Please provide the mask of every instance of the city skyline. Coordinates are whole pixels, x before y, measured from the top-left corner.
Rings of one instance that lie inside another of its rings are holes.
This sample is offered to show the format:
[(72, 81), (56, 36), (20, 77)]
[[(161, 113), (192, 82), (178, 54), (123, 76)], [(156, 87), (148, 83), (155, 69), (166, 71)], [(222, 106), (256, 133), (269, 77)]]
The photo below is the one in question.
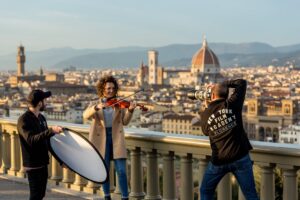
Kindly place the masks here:
[(13, 1), (2, 3), (0, 10), (1, 41), (0, 55), (5, 55), (14, 52), (16, 47), (21, 43), (33, 51), (37, 51), (51, 48), (70, 47), (79, 49), (90, 48), (102, 49), (126, 46), (160, 46), (177, 43), (186, 44), (200, 43), (204, 35), (208, 35), (209, 41), (218, 42), (240, 43), (255, 42), (264, 42), (274, 46), (281, 46), (300, 43), (297, 34), (300, 30), (300, 26), (296, 26), (300, 14), (297, 10), (300, 4), (299, 2), (291, 0), (283, 2), (274, 2), (270, 0), (262, 2), (257, 0), (249, 2), (229, 1), (224, 2), (172, 1), (164, 1), (158, 3), (145, 1), (119, 1), (115, 2), (93, 1), (87, 2), (64, 0), (45, 1), (41, 2), (37, 1), (17, 2)]

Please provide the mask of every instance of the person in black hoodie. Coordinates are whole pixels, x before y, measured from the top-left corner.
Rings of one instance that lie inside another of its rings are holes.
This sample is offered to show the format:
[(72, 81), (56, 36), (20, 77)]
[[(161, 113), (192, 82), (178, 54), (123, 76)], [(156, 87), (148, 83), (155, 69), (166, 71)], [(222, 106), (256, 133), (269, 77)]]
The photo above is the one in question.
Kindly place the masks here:
[[(231, 80), (216, 84), (211, 86), (211, 96), (210, 101), (206, 101), (206, 107), (204, 111), (200, 112), (201, 118), (201, 127), (204, 134), (209, 136), (212, 153), (211, 161), (209, 162), (204, 175), (200, 189), (201, 200), (212, 200), (217, 186), (222, 177), (231, 171), (236, 178), (246, 199), (249, 200), (257, 200), (258, 198), (255, 186), (252, 164), (249, 154), (249, 152), (252, 148), (245, 131), (243, 127), (242, 112), (246, 92), (247, 82), (241, 78), (236, 80)], [(235, 88), (232, 94), (228, 99), (229, 92), (229, 88)]]
[(29, 106), (28, 110), (23, 114), (19, 118), (17, 124), (23, 159), (23, 166), (26, 171), (29, 183), (30, 193), (30, 200), (41, 200), (45, 195), (47, 183), (48, 175), (48, 169), (49, 159), (47, 141), (52, 135), (61, 133), (63, 127), (55, 126), (48, 128), (46, 120), (44, 116), (40, 112), (45, 110), (46, 106), (46, 101), (45, 99), (51, 96), (51, 91), (44, 92), (41, 90), (37, 89), (32, 91), (31, 92), (27, 99)]

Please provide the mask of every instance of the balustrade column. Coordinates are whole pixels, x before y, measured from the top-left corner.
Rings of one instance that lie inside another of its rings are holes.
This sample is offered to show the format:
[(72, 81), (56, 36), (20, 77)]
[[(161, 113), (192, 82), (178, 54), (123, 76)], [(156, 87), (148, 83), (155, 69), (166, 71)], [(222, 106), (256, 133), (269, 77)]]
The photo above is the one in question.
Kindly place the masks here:
[(189, 200), (193, 199), (193, 177), (193, 172), (192, 165), (193, 161), (192, 158), (192, 154), (189, 154), (186, 156), (181, 157), (180, 164), (181, 164), (180, 177), (180, 182), (181, 186), (180, 197), (181, 200)]
[(52, 175), (52, 155), (49, 155), (50, 159), (49, 158), (48, 171), (48, 178), (50, 181), (50, 179)]
[[(115, 176), (115, 187), (113, 197), (117, 198), (117, 199), (121, 198), (121, 193), (119, 181), (119, 178), (116, 172), (114, 173), (114, 177), (111, 178), (114, 178)], [(129, 167), (128, 162), (126, 159), (126, 172), (127, 180), (131, 179), (130, 178), (128, 175), (128, 165)], [(130, 154), (129, 155), (130, 157)]]
[(114, 162), (111, 161), (110, 164), (109, 174), (110, 188), (110, 192), (114, 192), (115, 190), (115, 167)]
[(10, 175), (15, 176), (17, 175), (17, 171), (19, 170), (18, 164), (19, 166), (19, 152), (17, 148), (17, 134), (14, 130), (10, 135), (11, 153), (10, 156), (11, 160), (11, 164), (10, 168), (7, 173)]
[(74, 183), (70, 185), (70, 188), (73, 190), (79, 191), (83, 191), (83, 187), (85, 186), (87, 181), (82, 177), (80, 175), (76, 174), (75, 175), (75, 179)]
[(62, 179), (61, 166), (60, 168), (59, 164), (56, 159), (52, 156), (51, 157), (51, 176), (49, 182), (55, 185), (58, 185), (59, 183)]
[[(19, 158), (20, 162), (20, 169), (17, 173), (17, 176), (23, 178), (27, 177), (26, 176), (26, 172), (23, 166), (23, 159), (21, 147), (19, 139), (17, 140), (18, 142), (17, 148), (19, 152), (20, 157), (19, 155), (20, 160)], [(19, 138), (19, 135), (18, 136)]]
[(113, 192), (113, 195), (112, 196), (117, 199), (121, 199), (121, 194), (119, 182), (119, 178), (117, 174), (117, 171), (115, 169), (115, 164), (116, 163), (112, 162), (110, 164), (110, 171), (109, 175), (110, 181), (110, 190), (112, 194)]
[(217, 199), (220, 200), (231, 200), (232, 198), (232, 193), (231, 186), (232, 188), (231, 181), (231, 173), (229, 173), (225, 175), (219, 183), (217, 187)]
[(92, 194), (95, 194), (96, 192), (100, 187), (100, 185), (91, 181), (88, 181), (87, 184), (83, 189), (84, 192)]
[[(112, 195), (113, 198), (117, 198), (117, 199), (121, 198), (121, 193), (119, 189), (118, 183), (118, 179), (115, 173), (116, 173), (115, 170), (115, 165), (113, 161), (110, 161), (110, 166), (108, 173), (108, 177), (110, 185), (110, 193), (114, 193)], [(101, 195), (99, 196), (104, 196), (104, 192), (103, 192), (102, 188), (100, 188), (97, 190), (97, 194)]]
[(199, 198), (197, 199), (201, 200), (200, 196), (201, 194), (200, 195), (200, 190), (203, 178), (208, 164), (208, 160), (206, 159), (200, 159), (199, 162), (199, 183), (198, 194)]
[(4, 153), (2, 150), (3, 143), (2, 142), (2, 134), (3, 136), (2, 130), (2, 126), (0, 123), (0, 168), (1, 170), (2, 162), (2, 156), (3, 158), (2, 154)]
[(239, 186), (238, 196), (238, 200), (246, 200), (240, 187)]
[(175, 159), (174, 152), (169, 152), (169, 154), (165, 155), (164, 154), (163, 161), (163, 200), (176, 200), (176, 191), (175, 167)]
[(1, 136), (0, 134), (1, 138), (0, 139), (2, 143), (1, 144), (1, 164), (0, 173), (5, 173), (3, 174), (7, 173), (8, 165), (8, 158), (9, 156), (7, 150), (9, 143), (7, 142), (9, 142), (6, 135), (8, 135), (7, 132), (3, 131), (3, 133), (1, 130)]
[(158, 155), (156, 150), (154, 149), (153, 148), (152, 152), (148, 152), (147, 155), (147, 194), (145, 198), (146, 199), (156, 200), (160, 200), (161, 198), (160, 192), (159, 189), (159, 182), (158, 163)]
[(62, 171), (63, 169), (63, 174), (62, 181), (58, 184), (66, 188), (70, 188), (70, 186), (74, 181), (74, 172), (73, 172), (67, 168), (63, 168)]
[(297, 200), (298, 198), (298, 191), (297, 174), (297, 170), (293, 168), (289, 168), (289, 169), (284, 168), (283, 171), (283, 200)]
[(115, 179), (115, 184), (116, 184), (115, 188), (113, 192), (114, 192), (114, 196), (121, 198), (121, 194), (119, 182), (119, 178), (117, 174), (117, 172), (114, 173), (115, 177), (114, 175)]
[(261, 182), (260, 195), (260, 199), (262, 200), (266, 200), (275, 199), (275, 188), (274, 167), (267, 164), (268, 165), (262, 166), (260, 166), (261, 170)]
[(134, 150), (132, 150), (130, 154), (131, 158), (131, 191), (129, 196), (135, 199), (143, 199), (145, 195), (145, 194), (143, 191), (143, 180), (142, 161), (142, 153), (140, 148), (138, 147)]

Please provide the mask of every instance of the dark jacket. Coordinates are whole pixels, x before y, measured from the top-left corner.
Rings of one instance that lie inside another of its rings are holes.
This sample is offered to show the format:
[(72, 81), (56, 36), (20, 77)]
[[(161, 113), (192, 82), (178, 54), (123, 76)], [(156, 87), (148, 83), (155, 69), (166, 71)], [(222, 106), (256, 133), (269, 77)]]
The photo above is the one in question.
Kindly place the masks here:
[(47, 139), (54, 135), (52, 129), (48, 129), (47, 123), (45, 118), (41, 113), (37, 118), (32, 111), (27, 110), (24, 114), (20, 116), (18, 120), (17, 127), (19, 135), (23, 159), (23, 167), (37, 167), (46, 166), (49, 162)]
[(249, 150), (253, 148), (252, 147), (248, 139), (245, 131), (243, 127), (242, 112), (246, 91), (247, 82), (242, 79), (235, 80), (225, 81), (223, 84), (227, 85), (230, 88), (234, 88), (233, 94), (227, 99), (219, 99), (214, 101), (210, 103), (206, 109), (201, 114), (201, 126), (202, 130), (205, 135), (209, 136), (210, 141), (212, 150), (212, 158), (211, 160), (213, 164), (218, 165), (229, 163), (237, 160), (248, 154)]

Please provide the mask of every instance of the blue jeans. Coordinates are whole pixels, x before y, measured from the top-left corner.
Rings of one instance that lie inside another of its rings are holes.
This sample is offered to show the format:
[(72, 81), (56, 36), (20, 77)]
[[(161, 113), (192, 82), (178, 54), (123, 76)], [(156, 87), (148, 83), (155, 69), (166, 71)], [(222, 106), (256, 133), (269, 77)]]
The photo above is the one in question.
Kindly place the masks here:
[(218, 165), (213, 165), (210, 161), (205, 172), (202, 182), (201, 186), (200, 191), (201, 200), (212, 200), (214, 195), (215, 190), (222, 177), (228, 173), (228, 172), (232, 172), (236, 178), (246, 199), (249, 200), (258, 200), (257, 192), (256, 192), (254, 179), (253, 172), (252, 163), (249, 154), (236, 161), (232, 162), (228, 164)]
[[(126, 159), (115, 159), (114, 162), (115, 166), (115, 170), (117, 171), (120, 189), (122, 197), (123, 198), (128, 198), (128, 187), (127, 183), (126, 166)], [(109, 171), (110, 168), (110, 162), (113, 158), (113, 152), (112, 133), (112, 129), (110, 128), (106, 128), (106, 141), (105, 158), (105, 162)], [(110, 196), (110, 183), (108, 178), (108, 181), (103, 184), (103, 189), (105, 196)]]

